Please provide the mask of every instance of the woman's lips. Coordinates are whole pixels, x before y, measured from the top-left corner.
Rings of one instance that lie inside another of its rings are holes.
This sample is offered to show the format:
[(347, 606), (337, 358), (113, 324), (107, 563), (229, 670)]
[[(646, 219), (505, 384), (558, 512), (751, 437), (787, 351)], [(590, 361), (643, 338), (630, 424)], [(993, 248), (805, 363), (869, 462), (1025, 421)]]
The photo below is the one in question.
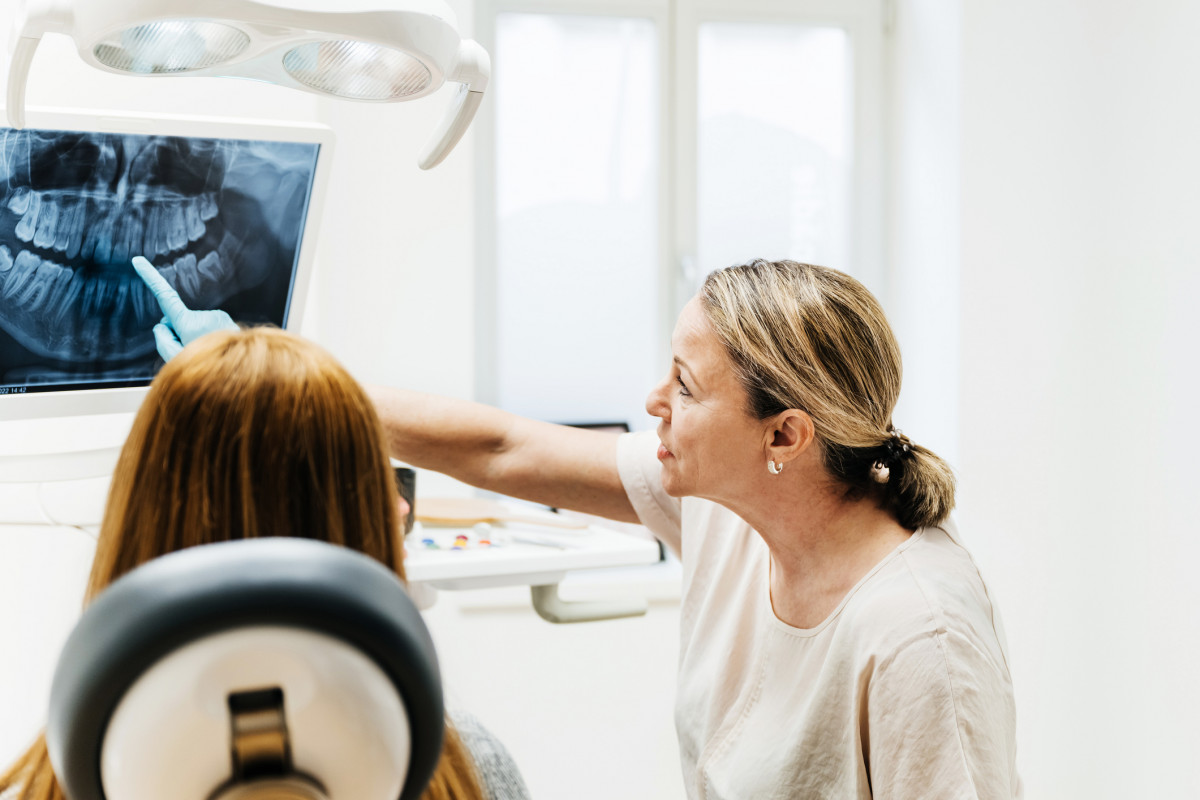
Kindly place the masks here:
[(660, 461), (673, 456), (673, 455), (665, 446), (660, 443), (657, 452), (657, 457)]

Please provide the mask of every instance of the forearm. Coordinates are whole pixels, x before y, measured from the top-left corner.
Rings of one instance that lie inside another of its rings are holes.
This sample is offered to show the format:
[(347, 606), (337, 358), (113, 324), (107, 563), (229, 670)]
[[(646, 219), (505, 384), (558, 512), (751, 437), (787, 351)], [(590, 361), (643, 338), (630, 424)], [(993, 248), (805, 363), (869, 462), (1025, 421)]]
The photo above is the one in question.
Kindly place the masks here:
[(367, 386), (367, 391), (380, 417), (392, 456), (411, 465), (444, 473), (471, 485), (482, 486), (486, 482), (490, 461), (506, 449), (510, 427), (518, 417), (485, 405), (458, 399), (381, 386)]
[(616, 464), (616, 436), (530, 420), (483, 404), (385, 387), (367, 387), (382, 421), (392, 456), (414, 466), (441, 472), (476, 487), (556, 507), (568, 508), (630, 522), (638, 521), (621, 483)]

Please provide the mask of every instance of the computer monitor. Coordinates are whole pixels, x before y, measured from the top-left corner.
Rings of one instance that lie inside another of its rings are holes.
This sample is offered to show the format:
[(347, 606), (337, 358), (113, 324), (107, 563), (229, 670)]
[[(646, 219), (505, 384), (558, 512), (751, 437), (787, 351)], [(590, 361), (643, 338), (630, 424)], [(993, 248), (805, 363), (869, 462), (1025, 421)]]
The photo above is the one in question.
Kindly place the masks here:
[(332, 132), (318, 125), (157, 116), (119, 116), (30, 110), (25, 129), (0, 128), (0, 420), (120, 413), (135, 410), (161, 364), (151, 330), (163, 315), (129, 261), (140, 254), (152, 262), (193, 309), (222, 308), (239, 322), (298, 328), (309, 283), (316, 227), (331, 154)]

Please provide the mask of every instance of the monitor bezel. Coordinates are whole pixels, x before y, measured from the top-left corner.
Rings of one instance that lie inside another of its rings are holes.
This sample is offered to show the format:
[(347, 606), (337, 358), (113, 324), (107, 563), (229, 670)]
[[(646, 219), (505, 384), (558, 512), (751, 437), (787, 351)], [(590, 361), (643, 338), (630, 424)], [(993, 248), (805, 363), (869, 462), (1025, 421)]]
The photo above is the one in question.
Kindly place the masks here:
[[(319, 144), (311, 193), (304, 221), (285, 329), (298, 331), (302, 323), (310, 288), (317, 244), (317, 235), (327, 187), (334, 145), (333, 130), (321, 123), (164, 114), (125, 114), (54, 108), (29, 108), (25, 126), (32, 129), (179, 136), (224, 139), (282, 141)], [(136, 411), (148, 390), (147, 386), (85, 389), (0, 395), (0, 420), (9, 420), (118, 414)]]

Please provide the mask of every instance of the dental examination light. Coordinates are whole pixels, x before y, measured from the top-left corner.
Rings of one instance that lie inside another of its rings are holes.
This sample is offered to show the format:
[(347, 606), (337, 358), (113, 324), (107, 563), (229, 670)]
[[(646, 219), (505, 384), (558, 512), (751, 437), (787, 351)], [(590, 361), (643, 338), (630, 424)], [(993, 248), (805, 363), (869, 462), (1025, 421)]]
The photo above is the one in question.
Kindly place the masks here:
[(430, 636), (398, 577), (379, 563), (356, 552), (311, 540), (267, 538), (193, 547), (153, 560), (119, 579), (90, 604), (66, 642), (53, 679), (46, 739), (54, 771), (71, 800), (396, 800), (416, 800), (424, 790), (440, 756), (445, 715), (438, 666)]
[(452, 12), (441, 0), (389, 0), (381, 10), (381, 0), (69, 0), (24, 0), (14, 29), (7, 89), (7, 115), (12, 128), (24, 127), (25, 88), (34, 53), (44, 33), (59, 33), (72, 37), (83, 60), (96, 68), (120, 75), (248, 78), (342, 99), (382, 103), (416, 99), (432, 93), (448, 81), (462, 84), (456, 97), (417, 161), (422, 169), (433, 168), (445, 158), (465, 133), (482, 99), (490, 74), (490, 58), (476, 41), (460, 38)]

